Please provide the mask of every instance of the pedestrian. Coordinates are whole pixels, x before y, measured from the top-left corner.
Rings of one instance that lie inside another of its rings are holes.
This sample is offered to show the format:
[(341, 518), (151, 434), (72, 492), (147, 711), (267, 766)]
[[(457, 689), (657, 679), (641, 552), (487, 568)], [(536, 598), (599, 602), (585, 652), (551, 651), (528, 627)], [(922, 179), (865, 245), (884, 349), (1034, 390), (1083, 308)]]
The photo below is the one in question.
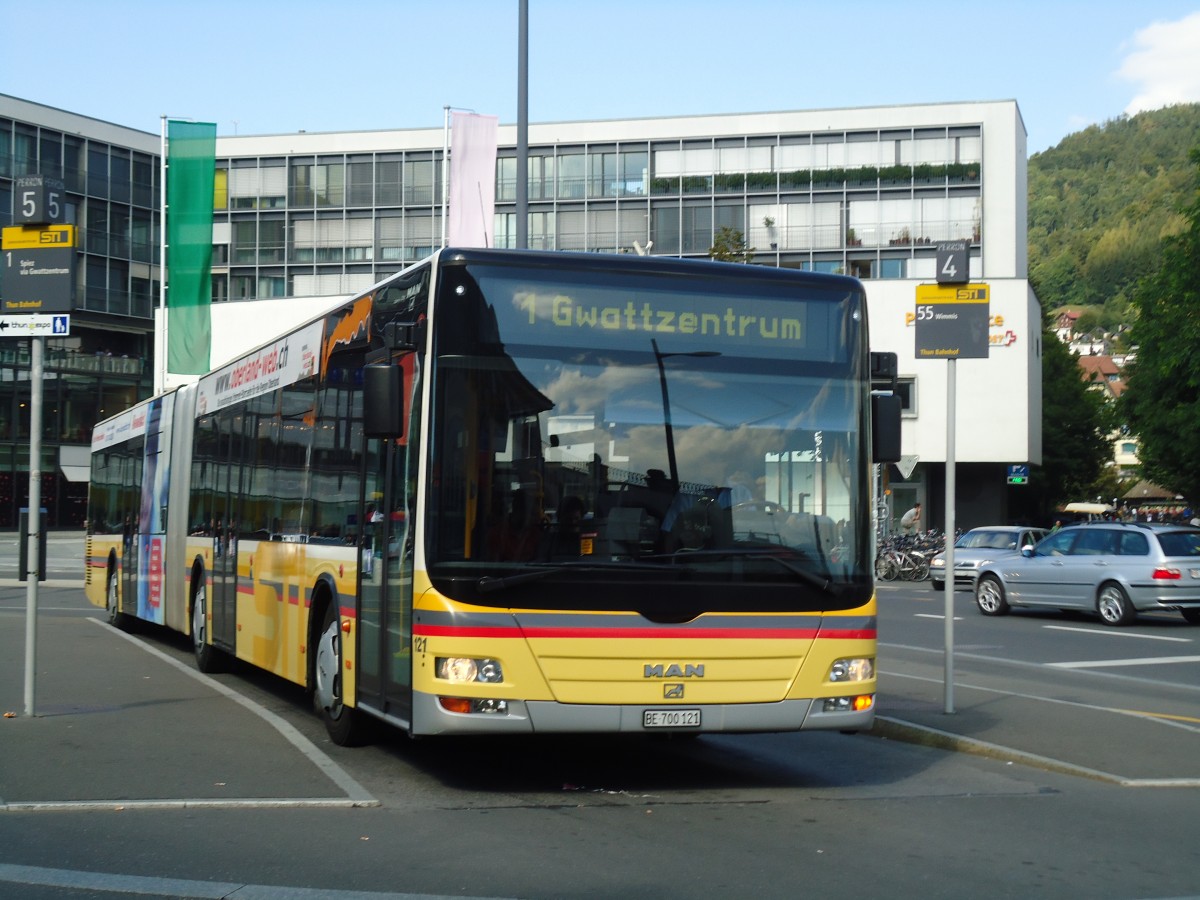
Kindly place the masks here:
[(910, 535), (917, 533), (919, 530), (922, 507), (921, 503), (919, 501), (903, 515), (900, 521), (901, 529), (903, 534)]

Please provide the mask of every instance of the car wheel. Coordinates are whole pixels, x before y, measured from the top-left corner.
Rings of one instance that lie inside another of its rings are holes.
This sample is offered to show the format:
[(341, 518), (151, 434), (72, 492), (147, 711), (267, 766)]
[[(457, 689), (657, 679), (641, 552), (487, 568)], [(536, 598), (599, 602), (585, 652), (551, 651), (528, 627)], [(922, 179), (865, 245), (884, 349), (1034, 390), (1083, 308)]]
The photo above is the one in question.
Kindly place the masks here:
[(1181, 612), (1185, 620), (1189, 623), (1195, 625), (1200, 625), (1200, 609), (1184, 609)]
[(944, 591), (945, 587), (945, 582), (935, 579), (930, 582), (934, 591)]
[(1097, 610), (1104, 624), (1112, 626), (1118, 626), (1127, 625), (1133, 622), (1136, 616), (1136, 612), (1123, 588), (1118, 584), (1110, 582), (1102, 585), (1097, 598)]
[(986, 616), (999, 616), (1007, 614), (1010, 608), (1005, 595), (1004, 586), (995, 575), (984, 575), (979, 581), (976, 587), (975, 596), (977, 605), (981, 613)]

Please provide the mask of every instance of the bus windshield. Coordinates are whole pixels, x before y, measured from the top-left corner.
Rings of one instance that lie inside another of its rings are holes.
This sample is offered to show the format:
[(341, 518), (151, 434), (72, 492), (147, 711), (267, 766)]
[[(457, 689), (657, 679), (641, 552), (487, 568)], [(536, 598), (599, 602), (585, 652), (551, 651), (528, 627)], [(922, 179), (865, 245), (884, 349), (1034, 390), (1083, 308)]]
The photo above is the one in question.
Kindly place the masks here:
[(649, 272), (474, 264), (444, 269), (435, 310), (434, 385), (427, 560), (434, 583), (450, 595), (492, 605), (538, 604), (539, 589), (561, 607), (564, 591), (592, 607), (606, 585), (609, 607), (627, 602), (613, 586), (634, 582), (667, 599), (686, 587), (690, 608), (830, 609), (859, 605), (870, 595), (865, 362), (865, 304), (860, 289), (848, 279), (822, 283), (771, 271), (759, 278), (697, 263), (697, 278), (666, 281)]

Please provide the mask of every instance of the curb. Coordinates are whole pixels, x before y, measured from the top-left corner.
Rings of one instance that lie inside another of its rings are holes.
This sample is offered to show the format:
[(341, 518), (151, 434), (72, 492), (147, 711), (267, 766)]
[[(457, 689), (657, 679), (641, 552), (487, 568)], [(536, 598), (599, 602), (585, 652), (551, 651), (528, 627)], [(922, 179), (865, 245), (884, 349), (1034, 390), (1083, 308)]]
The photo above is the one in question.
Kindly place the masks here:
[(880, 737), (940, 749), (969, 753), (1010, 763), (1017, 763), (1039, 769), (1121, 785), (1130, 785), (1129, 779), (1062, 761), (967, 737), (899, 719), (876, 716), (870, 733)]

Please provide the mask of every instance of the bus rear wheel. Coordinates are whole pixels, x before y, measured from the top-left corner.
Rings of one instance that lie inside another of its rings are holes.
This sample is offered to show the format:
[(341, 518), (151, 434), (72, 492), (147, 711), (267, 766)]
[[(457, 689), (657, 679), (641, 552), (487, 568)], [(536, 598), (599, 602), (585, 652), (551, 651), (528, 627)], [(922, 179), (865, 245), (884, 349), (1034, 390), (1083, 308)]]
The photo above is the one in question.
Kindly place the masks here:
[(207, 612), (207, 595), (206, 586), (202, 580), (195, 591), (192, 608), (192, 638), (194, 654), (198, 670), (206, 674), (222, 671), (224, 659), (222, 652), (208, 641)]
[(314, 668), (314, 706), (321, 717), (332, 741), (340, 746), (354, 746), (365, 741), (367, 729), (364, 714), (344, 704), (342, 670), (342, 633), (335, 603), (331, 601), (326, 607), (318, 637)]

